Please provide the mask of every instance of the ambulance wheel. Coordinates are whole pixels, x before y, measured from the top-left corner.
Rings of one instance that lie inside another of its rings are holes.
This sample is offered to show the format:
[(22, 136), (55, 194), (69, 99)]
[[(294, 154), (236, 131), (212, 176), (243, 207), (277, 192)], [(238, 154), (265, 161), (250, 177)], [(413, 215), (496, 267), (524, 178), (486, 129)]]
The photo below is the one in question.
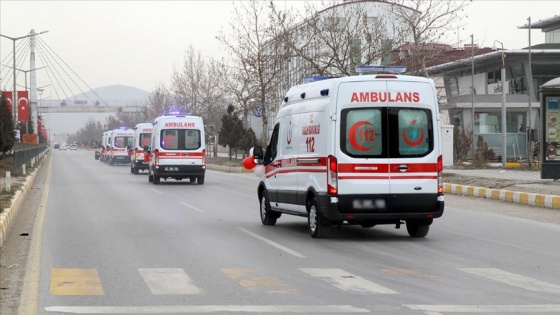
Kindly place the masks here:
[(316, 201), (313, 197), (309, 202), (308, 224), (311, 236), (314, 238), (323, 238), (329, 235), (330, 228), (328, 222), (323, 218), (319, 212), (319, 209)]
[(421, 221), (415, 220), (406, 220), (406, 227), (408, 232), (411, 237), (416, 238), (422, 238), (426, 236), (428, 234), (430, 227), (431, 222), (427, 222), (420, 220)]
[(260, 200), (260, 213), (261, 221), (263, 225), (275, 225), (277, 221), (278, 215), (275, 214), (271, 209), (268, 194), (266, 190), (265, 189), (262, 193)]
[(153, 184), (160, 184), (160, 176), (155, 174), (153, 176)]
[(134, 173), (134, 168), (131, 164), (130, 172), (133, 173)]
[(148, 180), (150, 183), (153, 182), (153, 176), (154, 175), (150, 174), (149, 173)]
[(197, 182), (199, 185), (203, 185), (205, 180), (205, 176), (203, 175), (197, 177)]
[(133, 167), (133, 173), (135, 174), (139, 174), (139, 168), (135, 167)]

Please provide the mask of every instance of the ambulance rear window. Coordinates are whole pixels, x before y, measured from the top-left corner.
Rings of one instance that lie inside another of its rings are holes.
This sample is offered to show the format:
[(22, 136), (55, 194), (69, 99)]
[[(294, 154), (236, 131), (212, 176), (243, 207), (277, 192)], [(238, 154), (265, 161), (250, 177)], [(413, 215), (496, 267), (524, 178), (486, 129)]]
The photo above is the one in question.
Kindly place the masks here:
[(133, 143), (133, 137), (121, 136), (117, 136), (119, 137), (115, 137), (114, 143), (114, 147), (119, 148), (125, 148), (129, 145), (132, 145)]
[(399, 109), (396, 114), (398, 122), (398, 156), (402, 157), (409, 156), (422, 156), (431, 151), (432, 141), (432, 136), (431, 121), (429, 118), (429, 111), (422, 109)]
[(384, 141), (382, 136), (383, 134), (382, 128), (383, 114), (383, 108), (361, 108), (359, 109), (347, 109), (342, 112), (341, 139), (342, 151), (351, 156), (362, 157), (381, 157), (383, 154), (383, 146)]
[(201, 131), (197, 129), (165, 129), (161, 131), (161, 148), (168, 150), (195, 150), (201, 148)]
[(143, 148), (143, 147), (148, 146), (150, 146), (151, 138), (151, 134), (149, 133), (141, 133), (139, 137), (139, 141), (138, 145)]
[(364, 107), (344, 109), (341, 113), (340, 137), (341, 149), (347, 155), (358, 158), (394, 158), (421, 157), (430, 153), (434, 149), (433, 131), (431, 110), (423, 108), (411, 108)]

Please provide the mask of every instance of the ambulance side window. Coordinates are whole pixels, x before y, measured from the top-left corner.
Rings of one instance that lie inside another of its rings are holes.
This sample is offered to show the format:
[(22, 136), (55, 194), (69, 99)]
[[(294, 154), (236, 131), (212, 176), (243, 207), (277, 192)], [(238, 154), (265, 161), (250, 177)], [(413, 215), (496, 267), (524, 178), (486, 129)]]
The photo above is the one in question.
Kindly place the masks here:
[(275, 158), (277, 154), (277, 149), (279, 133), (279, 124), (277, 124), (274, 129), (271, 138), (270, 142), (266, 150), (264, 157), (264, 163), (265, 165), (271, 163)]

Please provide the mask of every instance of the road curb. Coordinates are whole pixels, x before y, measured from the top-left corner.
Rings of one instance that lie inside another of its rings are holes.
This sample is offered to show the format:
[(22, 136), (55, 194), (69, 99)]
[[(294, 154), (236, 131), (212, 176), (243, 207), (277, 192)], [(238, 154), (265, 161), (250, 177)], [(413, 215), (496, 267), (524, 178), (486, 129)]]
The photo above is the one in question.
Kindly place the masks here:
[(452, 194), (485, 198), (534, 206), (555, 209), (560, 209), (560, 195), (548, 195), (522, 192), (507, 190), (495, 189), (471, 186), (456, 184), (444, 183), (444, 192)]

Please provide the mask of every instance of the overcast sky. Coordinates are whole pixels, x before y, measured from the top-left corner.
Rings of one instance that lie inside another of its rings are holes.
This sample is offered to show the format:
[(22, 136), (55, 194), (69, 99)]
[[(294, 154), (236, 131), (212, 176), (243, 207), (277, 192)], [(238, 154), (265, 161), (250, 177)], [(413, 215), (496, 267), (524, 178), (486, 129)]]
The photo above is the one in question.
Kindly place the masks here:
[[(47, 1), (0, 0), (0, 34), (15, 38), (27, 35), (32, 28), (37, 32), (48, 31), (40, 37), (91, 89), (116, 84), (128, 85), (149, 91), (154, 90), (158, 84), (169, 85), (173, 71), (183, 59), (186, 48), (190, 45), (204, 54), (216, 58), (220, 57), (224, 50), (215, 37), (222, 28), (227, 27), (233, 5), (230, 1)], [(503, 42), (506, 49), (527, 47), (528, 43), (528, 31), (517, 28), (526, 23), (529, 16), (533, 23), (560, 13), (560, 3), (554, 0), (544, 1), (530, 0), (518, 1), (473, 0), (467, 10), (468, 17), (465, 27), (453, 36), (460, 45), (470, 44), (470, 34), (474, 34), (474, 44), (491, 47), (495, 39)], [(3, 65), (11, 59), (13, 41), (0, 37), (0, 58), (2, 65), (0, 88), (11, 90), (11, 75), (6, 76), (7, 69)], [(544, 36), (541, 30), (532, 30), (532, 44), (544, 43)], [(50, 83), (43, 70), (37, 70), (37, 83), (39, 87)], [(302, 6), (301, 1), (279, 1), (290, 6)], [(42, 97), (57, 98), (47, 87)], [(28, 61), (22, 68), (30, 69)]]

